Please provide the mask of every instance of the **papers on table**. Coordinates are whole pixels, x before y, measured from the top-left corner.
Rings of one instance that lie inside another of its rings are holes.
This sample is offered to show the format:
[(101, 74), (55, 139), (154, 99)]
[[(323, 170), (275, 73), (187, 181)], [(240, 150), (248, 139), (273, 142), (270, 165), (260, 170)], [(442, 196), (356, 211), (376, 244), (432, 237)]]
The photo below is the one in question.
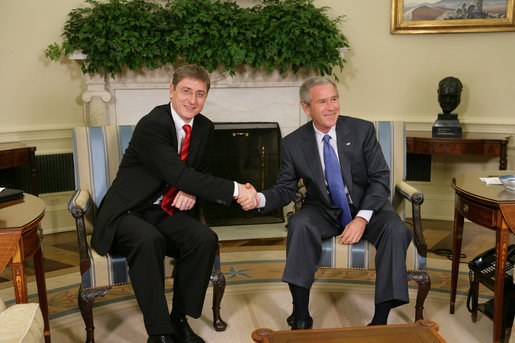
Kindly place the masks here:
[(502, 183), (499, 178), (500, 177), (480, 177), (480, 180), (484, 182), (488, 185), (502, 185)]

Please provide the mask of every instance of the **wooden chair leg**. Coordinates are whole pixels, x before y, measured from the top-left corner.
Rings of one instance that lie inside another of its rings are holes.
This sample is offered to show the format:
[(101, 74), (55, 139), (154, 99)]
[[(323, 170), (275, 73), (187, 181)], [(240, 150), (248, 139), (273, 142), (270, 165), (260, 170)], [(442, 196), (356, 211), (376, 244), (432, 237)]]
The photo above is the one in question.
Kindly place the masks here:
[(96, 298), (100, 296), (104, 296), (111, 287), (98, 288), (90, 289), (83, 289), (81, 284), (79, 289), (78, 296), (78, 303), (85, 325), (87, 335), (86, 339), (86, 343), (94, 343), (94, 325), (92, 307), (93, 303)]
[(221, 302), (225, 289), (226, 283), (225, 278), (221, 270), (213, 270), (210, 278), (213, 285), (213, 308), (212, 306), (213, 314), (213, 326), (216, 331), (226, 331), (227, 323), (222, 320), (220, 314), (220, 308)]
[(416, 308), (415, 317), (415, 322), (419, 320), (423, 319), (423, 313), (424, 303), (430, 289), (431, 285), (431, 281), (429, 276), (427, 272), (408, 272), (408, 281), (413, 280), (417, 282), (418, 286), (417, 296), (415, 310)]

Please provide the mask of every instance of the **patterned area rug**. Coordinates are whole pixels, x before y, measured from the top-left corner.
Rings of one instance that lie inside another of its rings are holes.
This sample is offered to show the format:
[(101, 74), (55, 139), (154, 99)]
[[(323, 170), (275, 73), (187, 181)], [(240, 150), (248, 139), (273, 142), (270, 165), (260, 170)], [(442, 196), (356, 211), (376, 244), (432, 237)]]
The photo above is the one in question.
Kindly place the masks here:
[[(208, 342), (252, 342), (250, 336), (253, 330), (262, 327), (278, 330), (289, 330), (285, 320), (291, 310), (291, 299), (287, 285), (280, 281), (284, 265), (284, 251), (222, 253), (222, 267), (227, 283), (221, 311), (222, 318), (229, 324), (226, 332), (215, 332), (211, 325), (211, 286), (208, 290), (202, 316), (198, 319), (190, 319), (190, 326)], [(325, 328), (363, 326), (369, 322), (373, 314), (374, 273), (362, 270), (348, 271), (323, 270), (318, 273), (311, 295), (310, 310), (314, 320), (314, 328)], [(464, 264), (459, 276), (457, 304), (455, 315), (449, 314), (450, 261), (434, 259), (428, 262), (432, 285), (430, 293), (425, 303), (424, 317), (439, 324), (439, 333), (449, 342), (491, 342), (493, 322), (480, 314), (477, 322), (473, 324), (466, 308), (466, 295), (468, 291), (468, 273)], [(134, 298), (131, 285), (114, 287), (104, 298), (97, 299), (94, 306), (95, 336), (97, 342), (145, 342), (147, 338), (141, 314)], [(77, 294), (79, 283), (79, 272), (48, 279), (47, 283), (52, 342), (83, 342), (85, 338), (84, 324), (77, 306)], [(393, 310), (389, 318), (389, 324), (404, 324), (414, 321), (414, 304), (416, 296), (416, 282), (410, 285), (410, 303)], [(0, 290), (0, 295), (8, 305), (13, 303), (14, 295), (12, 289)], [(30, 301), (38, 301), (35, 286), (32, 282), (29, 286)], [(480, 303), (492, 297), (491, 292), (482, 287)], [(171, 300), (172, 280), (168, 278), (166, 282), (167, 296)]]

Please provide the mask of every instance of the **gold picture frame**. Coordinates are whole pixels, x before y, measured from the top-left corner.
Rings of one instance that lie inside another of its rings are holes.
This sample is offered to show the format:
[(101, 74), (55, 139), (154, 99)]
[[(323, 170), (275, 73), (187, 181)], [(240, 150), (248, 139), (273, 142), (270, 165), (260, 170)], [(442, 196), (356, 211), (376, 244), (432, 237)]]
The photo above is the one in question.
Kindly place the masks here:
[[(514, 15), (515, 15), (514, 0), (461, 0), (462, 6), (453, 8), (458, 1), (453, 0), (410, 0), (410, 7), (405, 7), (406, 0), (392, 0), (391, 13), (391, 34), (398, 34), (454, 33), (481, 32), (515, 31)], [(483, 7), (479, 10), (474, 10)]]

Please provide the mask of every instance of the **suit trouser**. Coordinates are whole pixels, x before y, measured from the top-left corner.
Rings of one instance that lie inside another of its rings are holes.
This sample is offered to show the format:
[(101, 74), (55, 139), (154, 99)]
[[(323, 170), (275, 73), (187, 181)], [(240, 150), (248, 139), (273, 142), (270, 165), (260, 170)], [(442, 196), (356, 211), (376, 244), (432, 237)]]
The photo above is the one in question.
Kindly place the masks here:
[[(376, 247), (376, 279), (375, 304), (387, 301), (393, 301), (394, 306), (409, 302), (406, 265), (406, 252), (412, 238), (411, 233), (396, 213), (392, 210), (381, 210), (374, 213), (371, 220), (366, 227), (363, 237)], [(310, 289), (314, 280), (314, 276), (319, 263), (322, 251), (322, 240), (340, 234), (343, 230), (340, 224), (329, 217), (326, 212), (315, 206), (306, 205), (291, 217), (288, 226), (286, 254), (286, 263), (282, 279), (285, 282)]]
[(164, 288), (164, 256), (177, 257), (174, 280), (173, 308), (181, 313), (196, 318), (200, 317), (207, 287), (209, 282), (219, 238), (212, 230), (187, 214), (178, 211), (171, 217), (157, 206), (153, 207), (142, 214), (128, 214), (119, 221), (114, 241), (110, 253), (125, 256), (129, 267), (129, 274), (134, 292), (138, 303), (142, 311), (146, 330), (149, 335), (167, 334), (173, 332), (172, 328)]

